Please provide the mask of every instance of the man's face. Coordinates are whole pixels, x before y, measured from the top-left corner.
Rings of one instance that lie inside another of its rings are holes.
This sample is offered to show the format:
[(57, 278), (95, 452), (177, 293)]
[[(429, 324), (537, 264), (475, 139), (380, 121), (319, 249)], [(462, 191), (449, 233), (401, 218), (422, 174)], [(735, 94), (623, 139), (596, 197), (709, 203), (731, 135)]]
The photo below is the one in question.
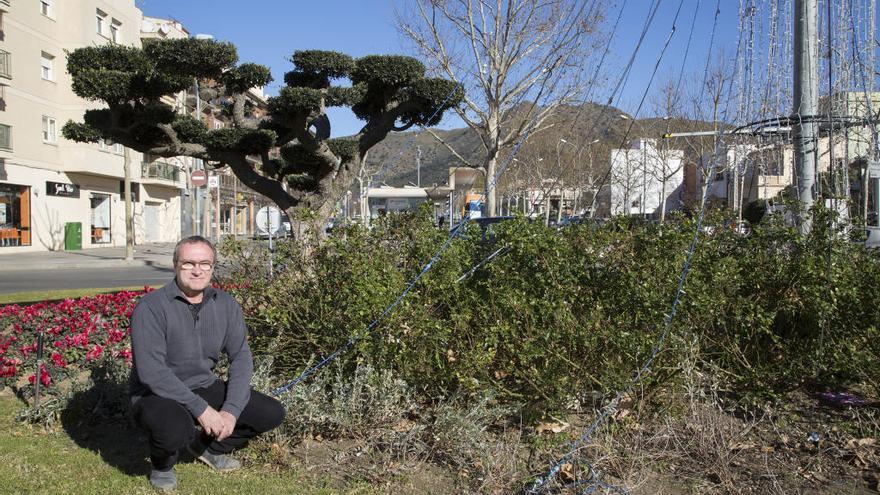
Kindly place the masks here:
[(210, 285), (214, 262), (213, 253), (211, 249), (208, 245), (201, 243), (194, 243), (181, 245), (177, 263), (175, 266), (175, 272), (178, 284), (185, 293), (197, 293), (201, 292)]

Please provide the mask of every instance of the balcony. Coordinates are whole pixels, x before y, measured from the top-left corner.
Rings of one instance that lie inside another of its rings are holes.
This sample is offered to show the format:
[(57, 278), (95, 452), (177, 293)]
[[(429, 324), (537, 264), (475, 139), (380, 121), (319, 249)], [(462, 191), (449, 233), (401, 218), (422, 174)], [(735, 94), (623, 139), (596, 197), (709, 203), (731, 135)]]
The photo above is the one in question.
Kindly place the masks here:
[(0, 49), (0, 77), (11, 79), (11, 53)]
[(158, 161), (152, 162), (142, 162), (141, 173), (142, 182), (146, 184), (167, 185), (173, 187), (177, 187), (180, 180), (180, 169), (172, 164)]

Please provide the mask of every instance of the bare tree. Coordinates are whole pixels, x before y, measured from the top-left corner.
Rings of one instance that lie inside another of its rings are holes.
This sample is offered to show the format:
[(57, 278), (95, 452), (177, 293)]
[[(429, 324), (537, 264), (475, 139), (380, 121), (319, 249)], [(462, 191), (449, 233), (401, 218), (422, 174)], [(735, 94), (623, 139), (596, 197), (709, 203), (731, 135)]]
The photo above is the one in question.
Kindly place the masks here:
[[(526, 133), (547, 126), (546, 120), (557, 107), (575, 100), (589, 83), (582, 78), (581, 70), (590, 51), (590, 44), (600, 39), (598, 28), (603, 22), (602, 3), (580, 0), (415, 0), (412, 6), (398, 13), (398, 25), (425, 58), (433, 62), (432, 70), (464, 86), (467, 94), (457, 113), (480, 137), (485, 153), (482, 164), (488, 176), (486, 196), (488, 215), (497, 215), (495, 192), (492, 188), (502, 150), (509, 149)], [(477, 166), (464, 159), (437, 135), (434, 136), (468, 166)]]
[[(660, 183), (660, 222), (665, 222), (667, 199), (667, 187), (670, 181), (681, 173), (684, 165), (683, 154), (682, 150), (674, 150), (670, 149), (669, 141), (664, 139), (658, 146), (651, 151), (648, 158), (650, 165), (646, 172)], [(679, 85), (675, 83), (672, 79), (668, 79), (662, 86), (659, 92), (655, 97), (653, 103), (654, 109), (657, 115), (663, 115), (665, 129), (663, 134), (669, 134), (671, 129), (671, 123), (683, 114), (681, 106), (682, 96)]]
[[(683, 142), (685, 149), (697, 157), (697, 166), (703, 178), (703, 182), (701, 186), (701, 197), (708, 194), (708, 186), (715, 177), (709, 176), (713, 171), (712, 156), (720, 138), (719, 133), (723, 124), (720, 120), (724, 95), (729, 89), (733, 77), (727, 64), (723, 51), (714, 63), (693, 74), (689, 85), (686, 105), (681, 106), (685, 112), (684, 117), (695, 122), (699, 127), (691, 130), (710, 130), (714, 132), (709, 136), (697, 136), (684, 138), (678, 142)], [(707, 123), (710, 129), (705, 128), (701, 123)]]

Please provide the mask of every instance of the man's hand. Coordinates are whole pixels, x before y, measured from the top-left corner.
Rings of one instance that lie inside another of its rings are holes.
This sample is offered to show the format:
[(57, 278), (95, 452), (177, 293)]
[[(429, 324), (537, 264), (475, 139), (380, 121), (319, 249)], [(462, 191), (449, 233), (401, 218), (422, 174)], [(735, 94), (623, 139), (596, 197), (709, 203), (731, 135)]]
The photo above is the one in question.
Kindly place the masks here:
[(220, 413), (210, 406), (208, 406), (202, 414), (197, 419), (197, 420), (207, 434), (220, 440), (221, 440), (220, 435), (224, 432), (225, 422), (223, 415), (229, 413)]
[(232, 414), (226, 411), (220, 411), (219, 415), (223, 424), (222, 427), (222, 431), (216, 437), (216, 441), (221, 441), (225, 439), (231, 435), (233, 431), (237, 421), (236, 417)]

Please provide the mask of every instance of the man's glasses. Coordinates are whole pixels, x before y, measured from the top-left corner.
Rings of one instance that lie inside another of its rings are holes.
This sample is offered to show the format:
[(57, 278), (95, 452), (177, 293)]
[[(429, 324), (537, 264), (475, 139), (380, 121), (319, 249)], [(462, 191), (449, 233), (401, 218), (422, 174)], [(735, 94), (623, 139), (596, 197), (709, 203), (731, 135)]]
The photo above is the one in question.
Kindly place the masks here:
[(180, 263), (180, 268), (183, 270), (191, 270), (198, 266), (201, 270), (206, 271), (210, 271), (213, 267), (213, 262), (205, 261), (197, 262), (189, 261), (185, 261)]

